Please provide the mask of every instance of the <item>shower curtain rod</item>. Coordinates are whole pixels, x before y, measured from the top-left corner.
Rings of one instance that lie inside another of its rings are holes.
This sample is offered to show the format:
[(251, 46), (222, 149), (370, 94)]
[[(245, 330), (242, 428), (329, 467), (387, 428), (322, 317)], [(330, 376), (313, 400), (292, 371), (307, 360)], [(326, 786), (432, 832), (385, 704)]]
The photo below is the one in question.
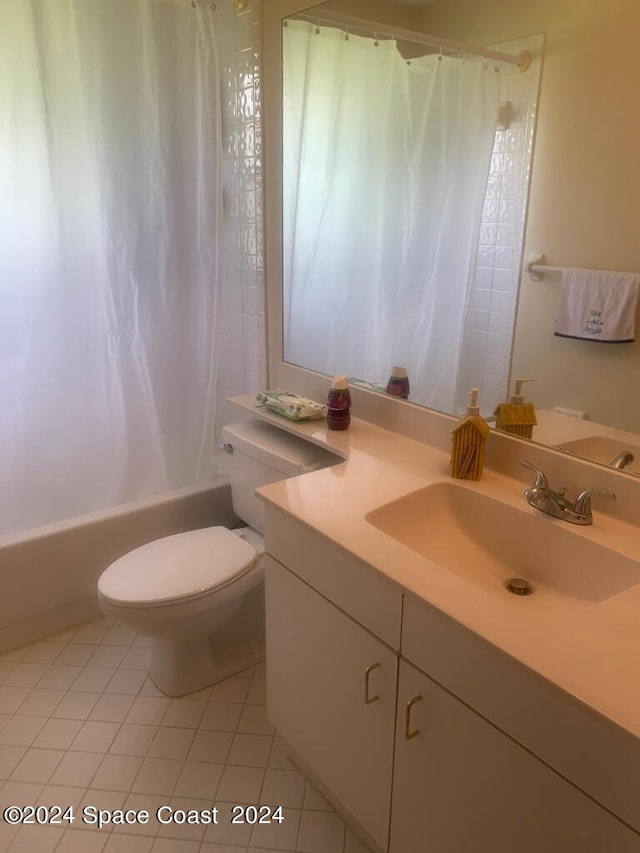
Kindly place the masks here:
[(389, 35), (395, 38), (442, 49), (457, 53), (476, 56), (514, 65), (522, 72), (528, 70), (532, 61), (532, 54), (528, 51), (522, 51), (518, 56), (468, 45), (458, 42), (406, 29), (394, 27), (377, 22), (353, 16), (340, 12), (327, 9), (320, 15), (315, 15), (308, 12), (290, 16), (294, 18), (301, 18), (314, 22), (321, 22), (338, 24), (348, 28), (352, 28), (371, 32), (377, 35)]

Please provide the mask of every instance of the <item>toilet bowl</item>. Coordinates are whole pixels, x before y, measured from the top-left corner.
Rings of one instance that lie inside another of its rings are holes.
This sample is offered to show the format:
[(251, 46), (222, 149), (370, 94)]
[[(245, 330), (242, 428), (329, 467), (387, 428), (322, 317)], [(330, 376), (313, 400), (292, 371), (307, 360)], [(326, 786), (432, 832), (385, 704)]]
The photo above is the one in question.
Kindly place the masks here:
[(261, 535), (263, 519), (262, 505), (254, 493), (259, 486), (335, 463), (338, 459), (324, 450), (261, 422), (248, 422), (223, 428), (225, 447), (230, 454), (229, 476), (235, 513), (250, 525), (233, 530), (216, 526), (176, 534), (152, 541), (122, 556), (103, 572), (98, 582), (98, 600), (102, 612), (139, 633), (152, 638), (151, 679), (165, 693), (173, 697), (193, 692), (247, 668), (264, 657), (264, 543)]
[(156, 540), (124, 555), (103, 572), (98, 582), (98, 596), (102, 612), (135, 631), (153, 639), (150, 674), (155, 684), (168, 695), (177, 696), (192, 692), (224, 678), (260, 661), (264, 655), (264, 610), (263, 545), (261, 536), (248, 528), (233, 531), (217, 526), (182, 533)]

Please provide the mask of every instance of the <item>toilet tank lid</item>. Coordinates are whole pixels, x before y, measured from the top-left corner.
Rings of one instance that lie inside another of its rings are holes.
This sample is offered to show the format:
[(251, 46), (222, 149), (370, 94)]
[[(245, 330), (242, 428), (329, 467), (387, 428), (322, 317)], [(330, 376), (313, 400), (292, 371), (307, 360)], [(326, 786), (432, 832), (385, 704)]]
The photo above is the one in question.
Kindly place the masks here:
[(254, 546), (224, 527), (217, 526), (171, 535), (145, 544), (119, 558), (102, 573), (98, 583), (98, 593), (110, 602), (133, 606), (153, 605), (199, 596), (225, 585), (252, 566), (257, 556)]
[(222, 430), (225, 441), (229, 443), (237, 450), (289, 476), (293, 476), (333, 465), (344, 460), (336, 455), (312, 443), (270, 424), (255, 420), (226, 425)]

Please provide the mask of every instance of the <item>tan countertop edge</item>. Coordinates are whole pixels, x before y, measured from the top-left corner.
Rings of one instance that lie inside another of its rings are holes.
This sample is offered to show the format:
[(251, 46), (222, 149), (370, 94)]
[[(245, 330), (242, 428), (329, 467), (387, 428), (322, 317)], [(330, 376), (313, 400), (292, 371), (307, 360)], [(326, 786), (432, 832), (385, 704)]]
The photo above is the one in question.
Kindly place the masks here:
[[(369, 524), (364, 517), (371, 510), (434, 482), (449, 481), (449, 454), (353, 417), (347, 432), (328, 431), (325, 421), (295, 422), (256, 407), (254, 397), (247, 395), (230, 400), (249, 413), (338, 454), (346, 461), (336, 466), (266, 486), (258, 491), (260, 497), (317, 531), (409, 592), (424, 600), (635, 737), (640, 737), (640, 686), (638, 654), (640, 643), (640, 585), (621, 595), (566, 613), (559, 600), (557, 607), (538, 607), (534, 598), (500, 597), (485, 591), (409, 549)], [(593, 527), (571, 528), (574, 533), (625, 554), (640, 564), (640, 537), (636, 527), (601, 513)], [(486, 469), (481, 482), (461, 484), (463, 488), (473, 488), (534, 515), (539, 521), (541, 535), (545, 524), (567, 524), (547, 517), (526, 506), (522, 498), (522, 482)]]

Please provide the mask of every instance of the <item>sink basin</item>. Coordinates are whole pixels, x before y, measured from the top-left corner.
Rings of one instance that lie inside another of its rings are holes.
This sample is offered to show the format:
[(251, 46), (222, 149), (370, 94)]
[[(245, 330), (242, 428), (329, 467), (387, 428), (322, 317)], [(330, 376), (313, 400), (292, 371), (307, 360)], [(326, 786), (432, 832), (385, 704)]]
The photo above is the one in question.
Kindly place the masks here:
[(545, 591), (580, 601), (597, 603), (626, 590), (640, 582), (640, 566), (617, 552), (576, 534), (561, 522), (531, 513), (523, 502), (523, 510), (461, 485), (446, 482), (434, 484), (369, 512), (365, 517), (369, 523), (409, 548), (484, 590), (511, 597), (504, 585), (507, 580), (514, 577), (527, 579), (538, 591)]
[(557, 449), (563, 449), (598, 463), (607, 464), (619, 453), (623, 451), (631, 451), (636, 457), (635, 461), (626, 466), (623, 470), (635, 474), (640, 473), (640, 447), (606, 436), (590, 436), (582, 438), (563, 442), (557, 445)]

